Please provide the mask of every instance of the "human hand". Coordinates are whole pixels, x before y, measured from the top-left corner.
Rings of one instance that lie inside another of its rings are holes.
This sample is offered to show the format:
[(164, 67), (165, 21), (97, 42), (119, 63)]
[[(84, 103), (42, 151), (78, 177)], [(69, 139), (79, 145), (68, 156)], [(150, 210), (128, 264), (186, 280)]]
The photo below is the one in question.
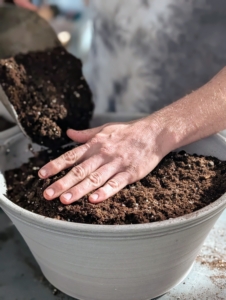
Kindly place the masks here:
[(116, 193), (127, 185), (136, 181), (142, 178), (155, 168), (155, 167), (168, 152), (208, 136), (226, 128), (226, 120), (225, 116), (226, 106), (226, 68), (224, 68), (209, 82), (198, 90), (153, 114), (148, 117), (135, 121), (127, 123), (112, 123), (96, 128), (82, 131), (68, 130), (68, 135), (72, 140), (84, 144), (68, 152), (47, 164), (39, 170), (39, 176), (44, 179), (54, 175), (65, 169), (74, 166), (65, 176), (51, 185), (44, 192), (44, 196), (48, 201), (60, 196), (61, 203), (70, 204), (78, 200), (86, 194), (91, 193), (88, 200), (93, 203), (98, 203), (103, 201)]
[(54, 175), (65, 169), (74, 166), (65, 176), (48, 187), (44, 192), (44, 196), (48, 201), (60, 196), (61, 203), (70, 204), (87, 194), (92, 193), (89, 197), (89, 201), (93, 203), (98, 203), (103, 201), (116, 193), (124, 187), (142, 178), (155, 168), (160, 161), (167, 153), (171, 151), (170, 143), (164, 136), (164, 131), (152, 114), (152, 116), (128, 123), (112, 123), (96, 128), (82, 131), (68, 130), (67, 134), (73, 140), (84, 145), (77, 147), (45, 165), (39, 172), (39, 176), (44, 179)]

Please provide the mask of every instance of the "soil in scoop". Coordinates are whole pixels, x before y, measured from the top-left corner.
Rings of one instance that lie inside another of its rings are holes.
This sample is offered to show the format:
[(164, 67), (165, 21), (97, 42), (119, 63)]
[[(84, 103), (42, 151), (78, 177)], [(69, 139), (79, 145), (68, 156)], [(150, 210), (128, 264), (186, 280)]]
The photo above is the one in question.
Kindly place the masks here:
[(16, 204), (32, 212), (55, 219), (81, 223), (98, 224), (133, 224), (154, 222), (178, 217), (198, 210), (216, 200), (226, 192), (226, 162), (218, 160), (217, 158), (192, 155), (182, 152), (168, 154), (154, 170), (143, 179), (126, 187), (114, 196), (103, 202), (98, 204), (92, 204), (87, 200), (87, 196), (71, 205), (64, 206), (58, 199), (51, 201), (46, 201), (42, 196), (44, 189), (54, 181), (65, 175), (66, 170), (48, 180), (42, 180), (37, 177), (37, 170), (50, 160), (58, 156), (65, 151), (59, 150), (53, 152), (49, 150), (39, 153), (39, 155), (30, 159), (29, 163), (24, 164), (21, 168), (8, 171), (5, 173), (8, 190), (8, 197)]
[(1, 132), (10, 128), (14, 126), (15, 124), (12, 123), (4, 118), (5, 117), (0, 116), (0, 132)]
[(9, 100), (13, 105), (18, 115), (19, 120), (26, 132), (33, 142), (52, 148), (58, 145), (65, 145), (69, 140), (66, 135), (67, 128), (73, 128), (78, 130), (87, 129), (92, 116), (94, 107), (90, 90), (82, 74), (82, 66), (81, 61), (70, 54), (62, 47), (57, 47), (48, 51), (31, 52), (27, 54), (20, 54), (12, 58), (0, 60), (0, 83)]

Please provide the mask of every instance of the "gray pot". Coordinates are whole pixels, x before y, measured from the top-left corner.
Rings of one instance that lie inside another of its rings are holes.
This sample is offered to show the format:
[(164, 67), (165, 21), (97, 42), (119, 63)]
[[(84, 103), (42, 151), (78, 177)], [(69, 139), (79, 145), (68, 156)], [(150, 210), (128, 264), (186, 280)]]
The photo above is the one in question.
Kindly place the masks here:
[[(60, 221), (40, 216), (25, 210), (14, 204), (4, 196), (5, 192), (4, 176), (0, 174), (0, 206), (11, 219), (25, 240), (47, 279), (61, 291), (78, 299), (91, 300), (145, 300), (156, 297), (165, 293), (184, 279), (190, 270), (197, 255), (207, 235), (226, 206), (226, 199), (225, 195), (210, 205), (196, 212), (178, 218), (155, 223), (136, 225), (125, 225), (117, 226), (80, 224)], [(10, 151), (6, 156), (4, 148), (0, 156), (0, 165), (3, 170), (17, 166), (24, 162), (30, 154), (26, 152), (27, 146), (27, 140), (20, 134), (11, 139), (5, 147), (9, 147)], [(188, 152), (215, 156), (226, 161), (226, 140), (219, 135), (215, 135), (183, 148)]]
[[(4, 144), (8, 139), (14, 136), (21, 131), (20, 130), (16, 125), (6, 130), (0, 132), (0, 145)], [(14, 120), (7, 111), (4, 106), (0, 100), (0, 116), (4, 117), (7, 120), (14, 123), (15, 122)]]

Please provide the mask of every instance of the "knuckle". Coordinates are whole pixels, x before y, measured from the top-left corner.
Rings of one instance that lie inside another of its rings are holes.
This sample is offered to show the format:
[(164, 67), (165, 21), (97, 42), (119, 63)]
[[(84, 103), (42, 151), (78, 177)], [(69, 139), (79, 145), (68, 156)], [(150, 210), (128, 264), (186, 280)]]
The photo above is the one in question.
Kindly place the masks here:
[(93, 145), (98, 143), (99, 141), (99, 140), (98, 136), (93, 137), (90, 141), (90, 144)]
[(131, 164), (127, 167), (126, 172), (127, 170), (127, 174), (128, 173), (131, 175), (133, 175), (137, 173), (137, 167), (135, 165)]
[(79, 179), (84, 179), (85, 177), (85, 171), (83, 167), (79, 165), (74, 167), (71, 169), (71, 173), (74, 174), (72, 175)]
[(99, 143), (102, 139), (103, 141), (103, 132), (101, 131), (95, 135), (95, 137)]
[(109, 195), (107, 193), (105, 189), (106, 188), (101, 188), (100, 187), (99, 192), (103, 198), (107, 199)]
[(84, 147), (85, 152), (86, 151), (90, 149), (91, 145), (90, 143), (85, 143), (87, 144), (83, 144), (82, 147)]
[(130, 183), (134, 182), (135, 178), (136, 180), (137, 172), (137, 168), (133, 166), (131, 166), (126, 169), (127, 178), (127, 182)]
[(109, 146), (103, 146), (103, 148), (102, 146), (100, 150), (101, 154), (107, 155), (111, 154), (111, 150)]
[(67, 163), (72, 163), (76, 161), (76, 155), (74, 151), (75, 150), (71, 150), (67, 152), (62, 155), (61, 158)]
[(119, 154), (117, 158), (117, 163), (120, 165), (124, 165), (125, 157), (124, 155), (120, 154)]
[(56, 181), (57, 188), (60, 190), (64, 190), (65, 188), (65, 183), (61, 180), (57, 182)]
[(49, 171), (50, 170), (51, 172), (58, 171), (58, 168), (57, 159), (53, 159), (55, 160), (50, 160), (47, 164), (43, 166), (45, 169)]
[(100, 186), (101, 184), (101, 175), (97, 172), (93, 172), (95, 173), (90, 174), (89, 179), (93, 186)]
[(108, 181), (108, 185), (109, 184), (111, 188), (116, 189), (120, 188), (119, 187), (119, 182), (116, 180), (112, 179)]
[(61, 164), (57, 163), (57, 160), (53, 161), (51, 161), (48, 166), (48, 172), (52, 174), (51, 175), (57, 174), (58, 173), (62, 170), (63, 166)]
[(90, 145), (92, 145), (96, 144), (101, 143), (102, 140), (103, 142), (103, 135), (101, 133), (97, 133), (90, 141), (90, 143), (89, 141)]

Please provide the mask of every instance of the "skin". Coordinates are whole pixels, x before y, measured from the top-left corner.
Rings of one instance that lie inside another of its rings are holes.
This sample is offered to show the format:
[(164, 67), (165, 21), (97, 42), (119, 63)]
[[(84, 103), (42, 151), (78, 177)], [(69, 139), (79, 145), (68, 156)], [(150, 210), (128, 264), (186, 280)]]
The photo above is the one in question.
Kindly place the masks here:
[[(39, 177), (45, 179), (54, 175), (65, 169), (74, 166), (72, 170), (68, 172), (66, 176), (54, 183), (45, 190), (43, 195), (48, 200), (52, 200), (59, 196), (62, 204), (70, 204), (78, 200), (86, 194), (91, 193), (88, 200), (93, 203), (100, 203), (116, 193), (127, 185), (141, 179), (154, 169), (161, 160), (167, 153), (185, 145), (218, 132), (226, 128), (226, 68), (224, 68), (209, 82), (198, 90), (151, 115), (147, 117), (133, 122), (123, 123), (112, 123), (96, 128), (82, 131), (70, 130), (66, 131), (68, 135), (73, 141), (84, 144), (51, 161), (39, 170)], [(33, 10), (37, 9), (27, 0), (15, 0), (16, 4)]]
[(60, 196), (60, 199), (63, 204), (70, 204), (78, 200), (83, 196), (90, 192), (89, 201), (93, 203), (100, 203), (116, 193), (124, 187), (142, 178), (152, 171), (165, 155), (169, 152), (177, 148), (213, 134), (226, 128), (226, 67), (220, 72), (213, 79), (201, 88), (170, 105), (147, 117), (132, 122), (124, 123), (112, 123), (96, 128), (82, 131), (68, 130), (67, 134), (73, 141), (84, 144), (68, 152), (47, 164), (39, 170), (39, 174), (40, 178), (45, 179), (52, 176), (69, 167), (74, 166), (63, 178), (55, 182), (44, 191), (44, 197), (48, 200), (52, 200)]

